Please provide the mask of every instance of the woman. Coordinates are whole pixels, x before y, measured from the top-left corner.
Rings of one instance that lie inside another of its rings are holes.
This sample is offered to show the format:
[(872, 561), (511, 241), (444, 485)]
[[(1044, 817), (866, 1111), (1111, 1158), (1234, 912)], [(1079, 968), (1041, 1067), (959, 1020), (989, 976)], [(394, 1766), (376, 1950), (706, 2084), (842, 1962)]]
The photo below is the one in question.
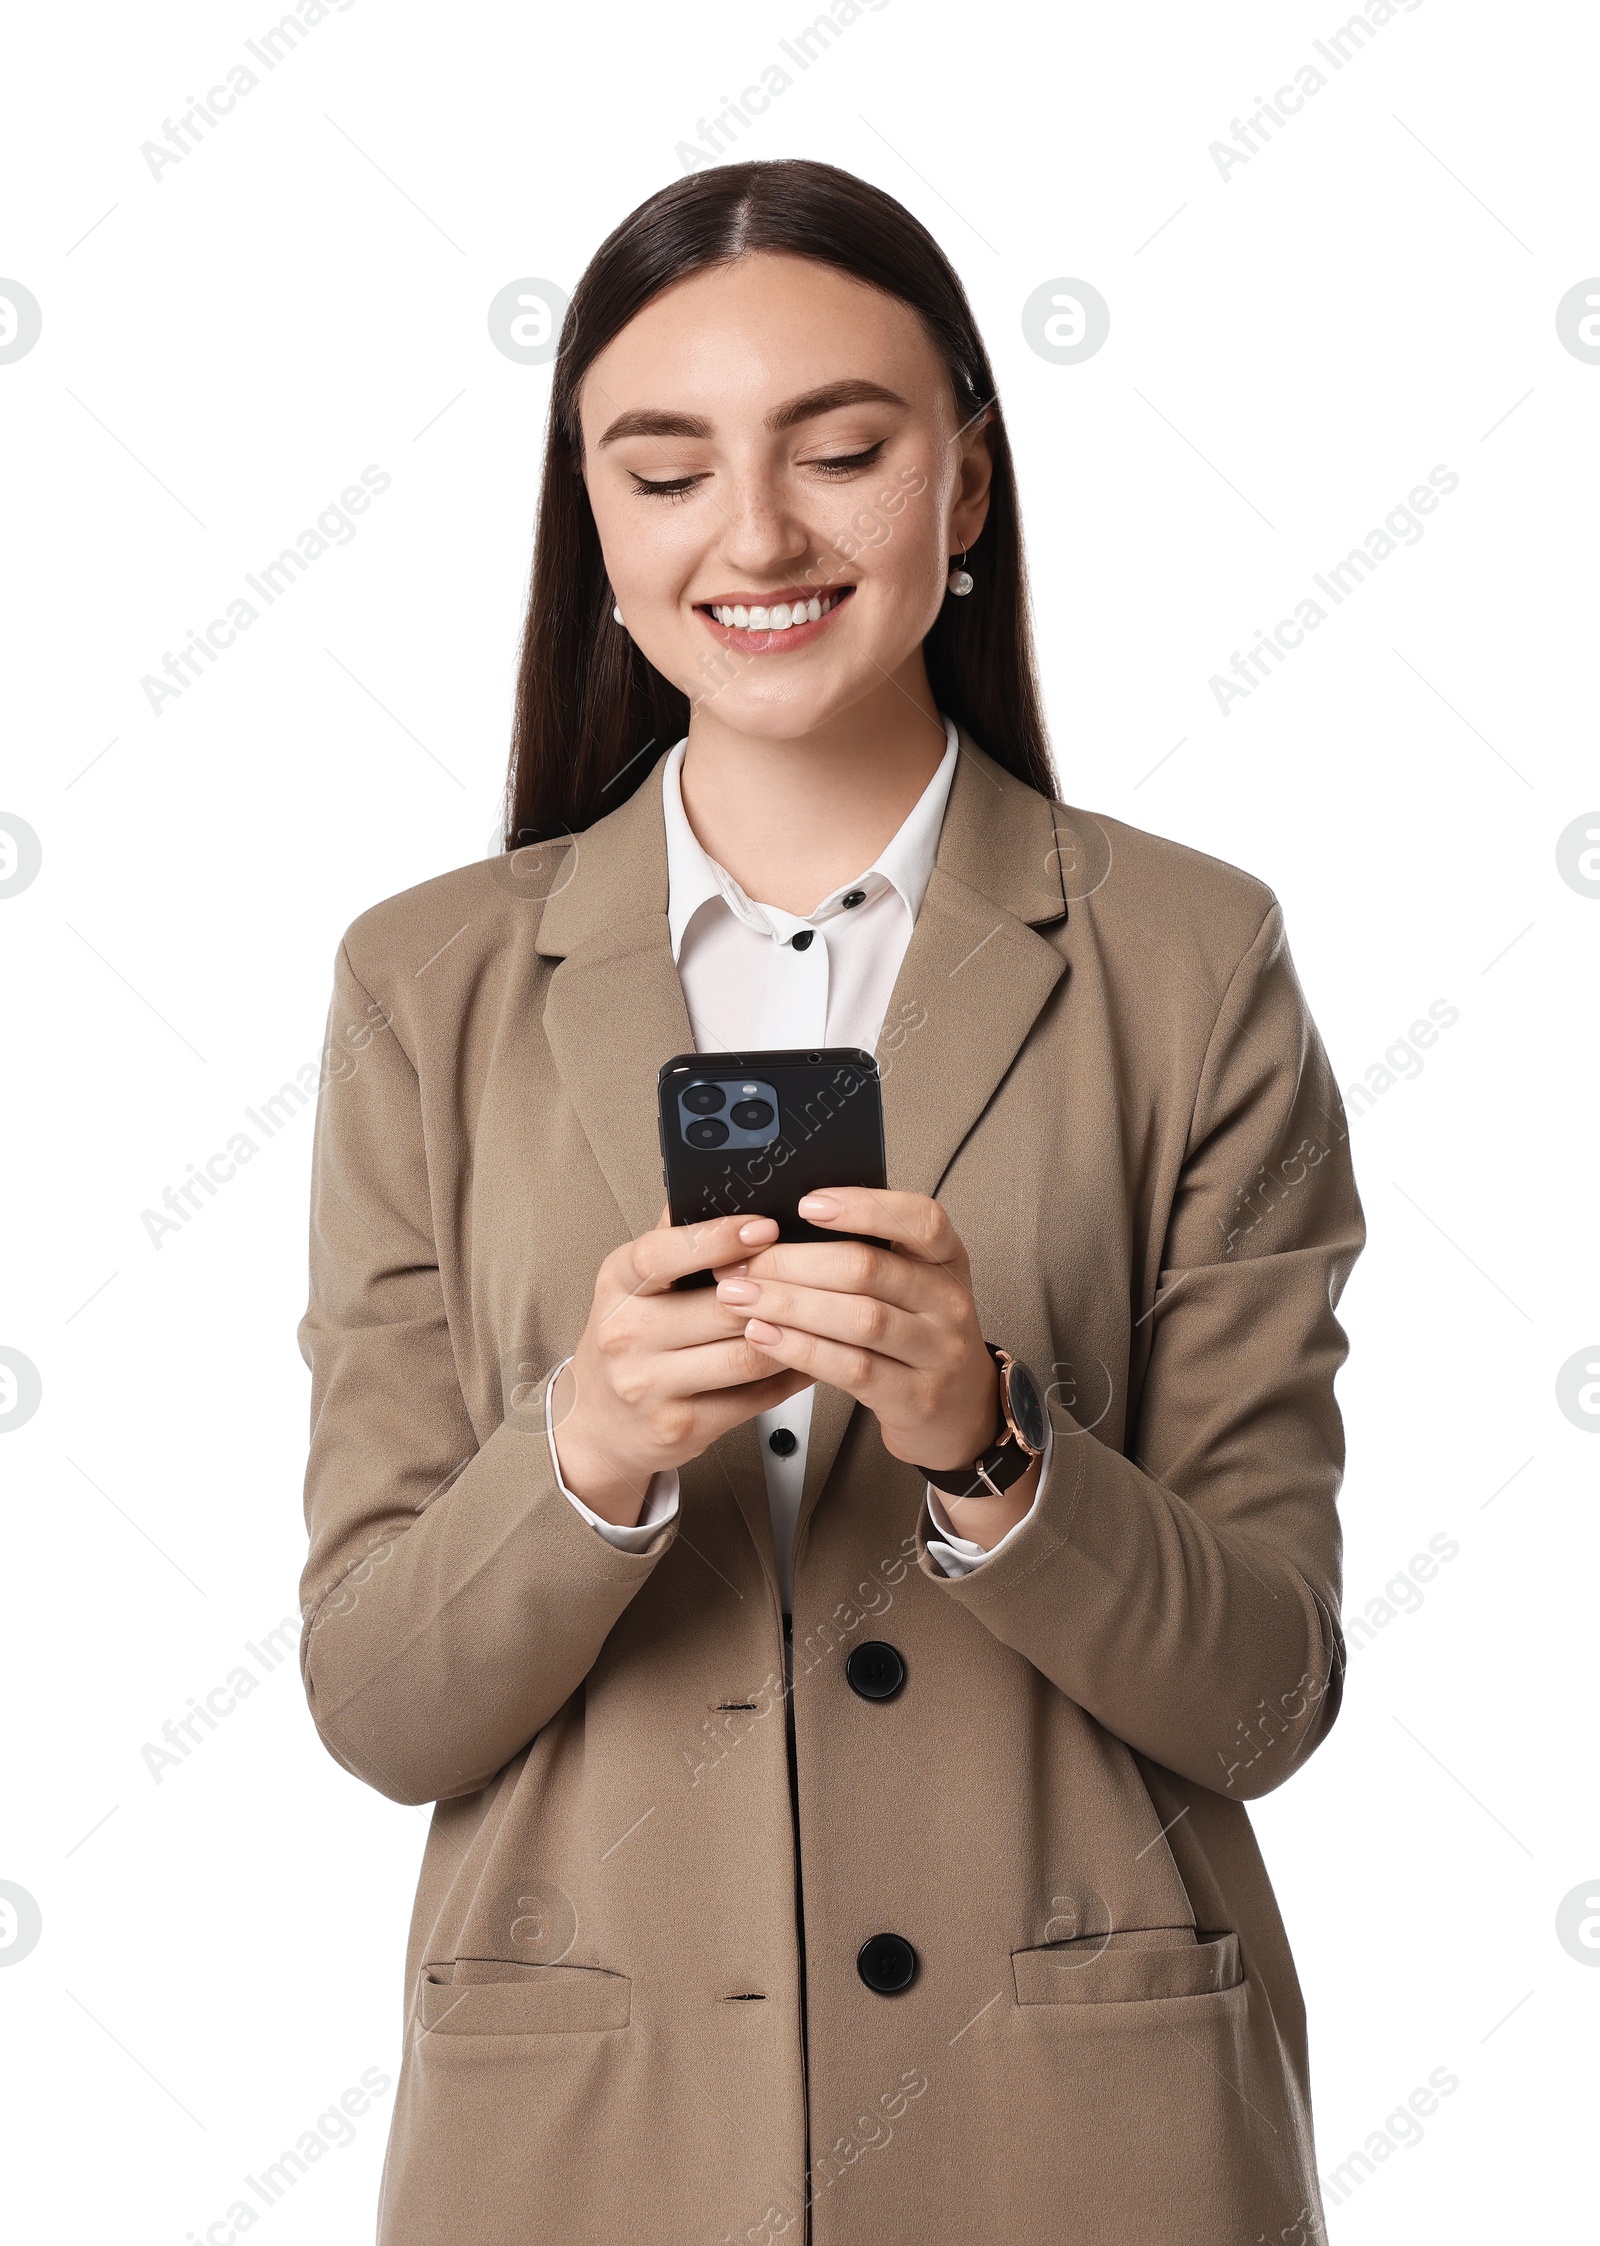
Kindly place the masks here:
[[(314, 1375), (303, 1673), (320, 1734), (339, 1762), (396, 1801), (436, 1804), (407, 1956), (406, 2045), (381, 2204), (383, 2246), (573, 2240), (1235, 2244), (1320, 2236), (1299, 1986), (1244, 1804), (1288, 1777), (1327, 1732), (1340, 1693), (1338, 1295), (1364, 1237), (1339, 1100), (1267, 887), (1222, 862), (1057, 803), (1034, 686), (1013, 470), (987, 361), (961, 288), (930, 236), (888, 197), (825, 165), (773, 162), (699, 173), (649, 200), (606, 241), (576, 291), (561, 337), (522, 669), (505, 855), (445, 874), (363, 913), (340, 946), (318, 1130), (306, 1355)], [(888, 1240), (776, 1246), (770, 1221), (670, 1227), (662, 1210), (654, 1078), (671, 1054), (830, 1043), (879, 1049), (891, 1191), (840, 1184), (805, 1208), (818, 1230)], [(1029, 1369), (1050, 1410), (1029, 1443), (1025, 1369), (1003, 1416), (998, 1353)]]

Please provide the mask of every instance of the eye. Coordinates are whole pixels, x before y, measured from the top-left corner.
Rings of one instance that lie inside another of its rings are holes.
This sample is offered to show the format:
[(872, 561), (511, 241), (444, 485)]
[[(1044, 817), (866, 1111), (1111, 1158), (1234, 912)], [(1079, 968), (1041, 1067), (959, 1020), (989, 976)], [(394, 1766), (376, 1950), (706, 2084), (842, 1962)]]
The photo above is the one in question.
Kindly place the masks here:
[(697, 476), (689, 476), (663, 481), (650, 481), (631, 471), (635, 494), (656, 496), (672, 499), (685, 498), (699, 481), (705, 480)]
[(829, 476), (843, 476), (875, 464), (884, 449), (885, 440), (880, 440), (864, 450), (854, 454), (828, 457), (810, 461), (802, 464)]

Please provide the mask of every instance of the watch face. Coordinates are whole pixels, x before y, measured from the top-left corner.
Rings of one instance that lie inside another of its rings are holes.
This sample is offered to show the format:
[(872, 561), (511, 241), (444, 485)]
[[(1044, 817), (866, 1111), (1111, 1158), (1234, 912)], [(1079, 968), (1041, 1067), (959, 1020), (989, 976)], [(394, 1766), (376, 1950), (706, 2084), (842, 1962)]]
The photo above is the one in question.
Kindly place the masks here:
[(1006, 1373), (1006, 1411), (1028, 1451), (1041, 1454), (1046, 1446), (1048, 1427), (1046, 1409), (1030, 1370), (1019, 1361), (1013, 1360)]

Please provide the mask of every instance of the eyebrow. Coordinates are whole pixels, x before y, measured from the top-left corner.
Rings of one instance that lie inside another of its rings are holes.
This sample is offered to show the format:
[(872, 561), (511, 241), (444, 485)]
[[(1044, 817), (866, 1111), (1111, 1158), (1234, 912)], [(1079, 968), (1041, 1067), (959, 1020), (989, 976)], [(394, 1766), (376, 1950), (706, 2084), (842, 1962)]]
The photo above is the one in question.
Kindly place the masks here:
[[(765, 417), (764, 426), (774, 432), (790, 429), (808, 420), (851, 405), (874, 403), (906, 408), (909, 401), (882, 384), (862, 378), (848, 378), (815, 388), (777, 407)], [(703, 417), (664, 409), (640, 408), (624, 412), (613, 421), (599, 439), (596, 450), (628, 437), (708, 438), (713, 435), (712, 424)]]

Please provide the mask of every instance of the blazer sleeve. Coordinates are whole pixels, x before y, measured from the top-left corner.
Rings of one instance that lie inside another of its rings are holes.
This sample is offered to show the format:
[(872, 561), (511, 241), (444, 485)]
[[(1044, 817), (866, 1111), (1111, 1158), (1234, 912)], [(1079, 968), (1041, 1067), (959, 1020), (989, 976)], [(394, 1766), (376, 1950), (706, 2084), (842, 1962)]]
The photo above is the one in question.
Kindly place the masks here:
[(954, 1599), (1131, 1748), (1233, 1799), (1255, 1798), (1281, 1783), (1324, 1738), (1337, 1712), (1345, 1653), (1339, 1622), (1341, 1542), (1336, 1506), (1345, 1449), (1333, 1382), (1348, 1348), (1334, 1309), (1365, 1237), (1342, 1103), (1293, 967), (1275, 902), (1230, 980), (1209, 1038), (1170, 1210), (1143, 1374), (1122, 1454), (1054, 1406), (1054, 1471), (1035, 1511), (988, 1565), (947, 1579), (927, 1551), (927, 1521), (919, 1526), (919, 1566)]
[(437, 1254), (419, 1080), (390, 1010), (373, 998), (340, 945), (314, 1135), (308, 1307), (297, 1334), (312, 1377), (310, 1450), (304, 1491), (310, 1550), (301, 1585), (301, 1673), (318, 1733), (339, 1763), (394, 1800), (416, 1804), (477, 1791), (525, 1746), (583, 1681), (615, 1622), (676, 1536), (671, 1521), (639, 1552), (620, 1550), (596, 1534), (563, 1495), (554, 1474), (542, 1396), (478, 1440), (462, 1393)]

